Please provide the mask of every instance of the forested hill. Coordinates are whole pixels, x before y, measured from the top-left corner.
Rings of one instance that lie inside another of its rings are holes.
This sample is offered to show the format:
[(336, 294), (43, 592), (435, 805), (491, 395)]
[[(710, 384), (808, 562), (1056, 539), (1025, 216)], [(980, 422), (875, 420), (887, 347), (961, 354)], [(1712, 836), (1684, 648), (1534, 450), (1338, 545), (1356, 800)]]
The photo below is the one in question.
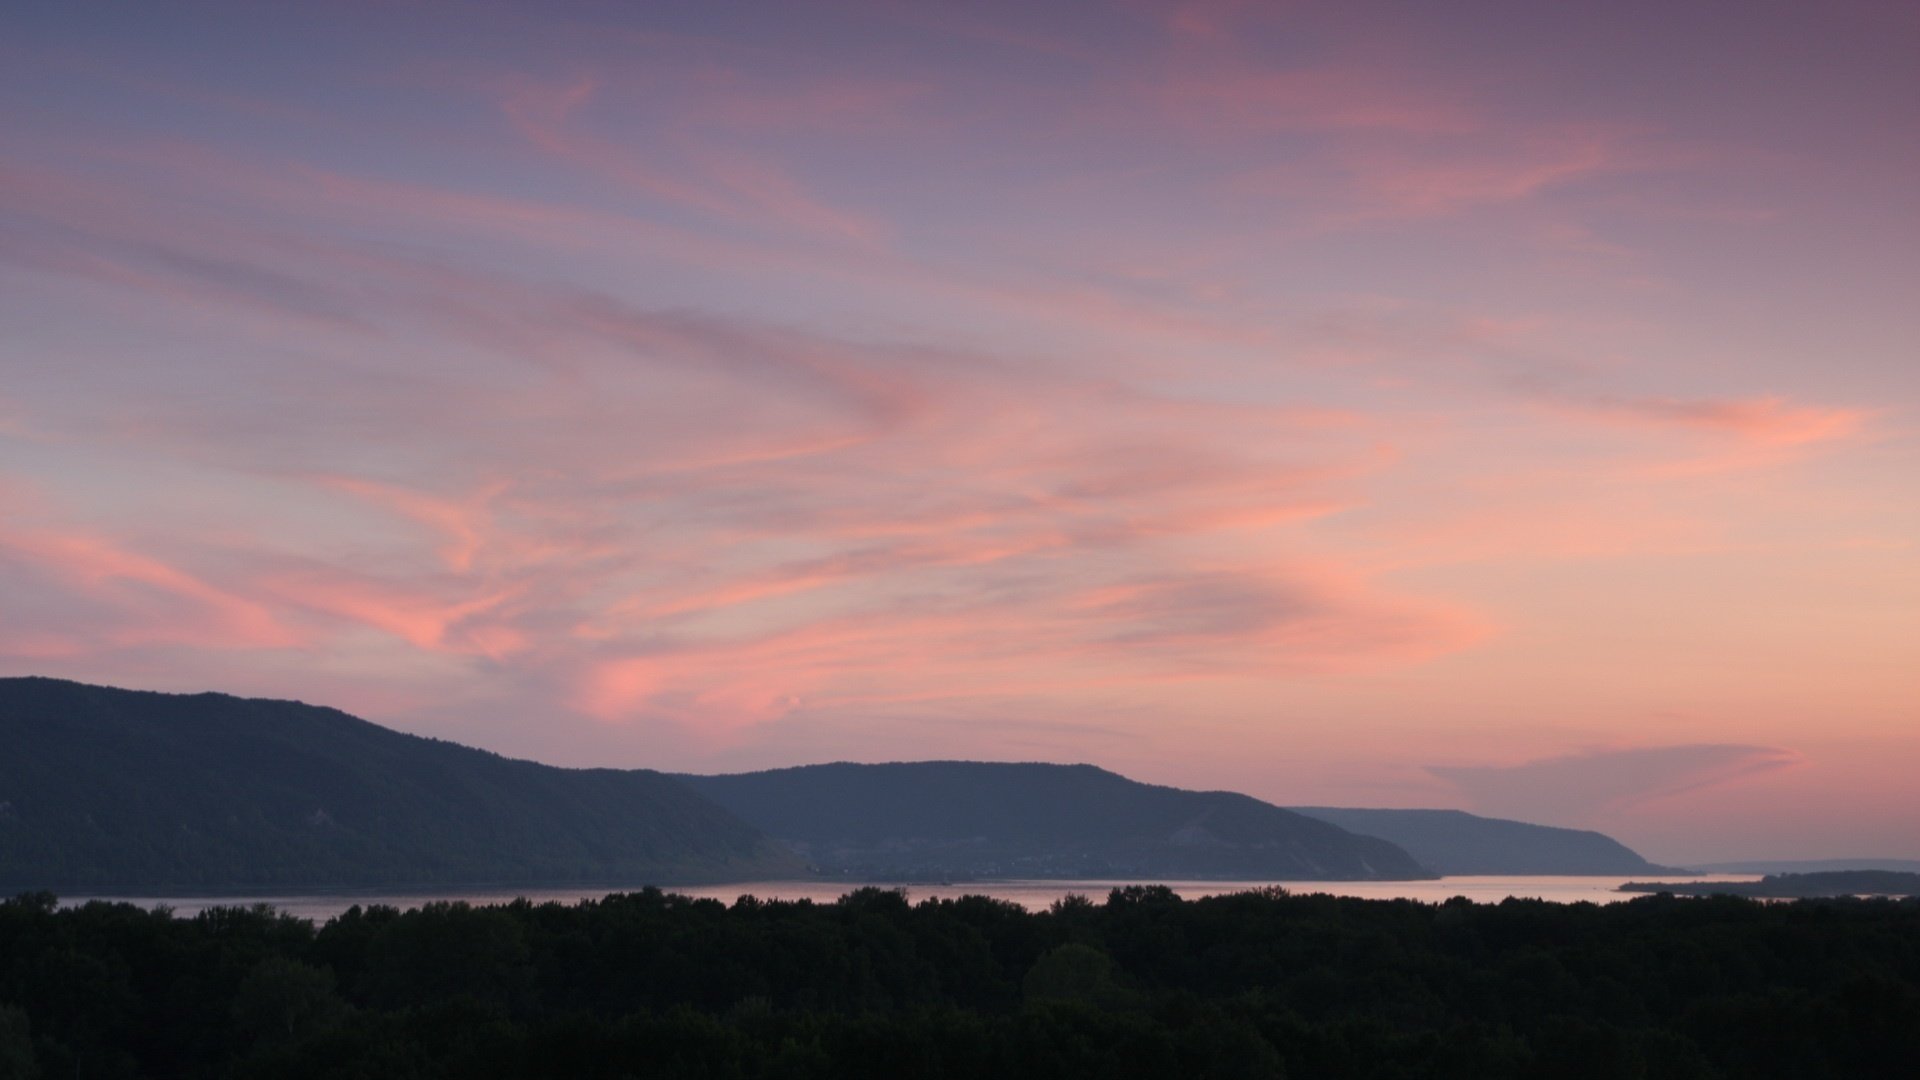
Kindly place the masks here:
[(681, 777), (688, 785), (795, 848), (826, 873), (869, 880), (984, 877), (1293, 880), (1427, 879), (1434, 875), (1396, 846), (1235, 793), (1193, 791), (1149, 785), (1088, 765), (921, 762), (870, 765), (838, 763), (733, 775)]
[(1795, 874), (1863, 870), (1883, 870), (1920, 873), (1920, 859), (1886, 858), (1838, 858), (1803, 860), (1747, 860), (1719, 863), (1692, 863), (1689, 868), (1706, 873)]
[(1524, 875), (1608, 875), (1674, 871), (1650, 863), (1626, 846), (1599, 832), (1544, 826), (1447, 810), (1293, 807), (1299, 813), (1323, 820), (1354, 832), (1379, 837), (1400, 846), (1421, 863), (1443, 875), (1497, 874)]
[(560, 769), (392, 731), (325, 707), (214, 694), (174, 695), (114, 689), (43, 678), (8, 678), (0, 687), (0, 888), (84, 890), (226, 889), (431, 884), (642, 884), (761, 878), (798, 872), (796, 860), (756, 830), (664, 774), (646, 771)]
[(1920, 897), (1920, 873), (1876, 870), (1858, 870), (1768, 875), (1758, 882), (1629, 882), (1619, 886), (1619, 892), (1666, 893), (1697, 896), (1726, 895), (1770, 899), (1792, 899), (1867, 896)]

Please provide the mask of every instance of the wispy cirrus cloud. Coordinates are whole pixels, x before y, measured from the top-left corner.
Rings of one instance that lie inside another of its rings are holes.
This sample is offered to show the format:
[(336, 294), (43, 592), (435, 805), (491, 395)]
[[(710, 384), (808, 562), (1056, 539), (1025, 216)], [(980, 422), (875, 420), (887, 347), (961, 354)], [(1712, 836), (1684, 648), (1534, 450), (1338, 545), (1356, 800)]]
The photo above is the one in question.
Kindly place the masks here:
[(72, 529), (17, 527), (0, 519), (0, 578), (7, 582), (11, 597), (8, 628), (0, 633), (0, 644), (27, 656), (77, 657), (132, 647), (164, 646), (215, 649), (262, 650), (297, 646), (307, 639), (267, 602), (210, 575), (197, 574), (111, 538)]
[[(303, 629), (305, 642), (383, 637), (424, 655), (509, 665), (603, 720), (665, 719), (731, 732), (799, 708), (1004, 696), (1018, 688), (1124, 685), (1130, 681), (1391, 664), (1460, 647), (1476, 635), (1474, 619), (1434, 602), (1405, 600), (1339, 565), (1237, 558), (1197, 576), (1184, 569), (1190, 545), (1293, 528), (1351, 505), (1346, 485), (1380, 466), (1376, 434), (1346, 409), (1216, 402), (1164, 393), (1097, 372), (958, 349), (845, 340), (762, 320), (640, 308), (604, 293), (245, 225), (137, 218), (83, 228), (84, 205), (49, 200), (50, 242), (130, 269), (104, 276), (83, 259), (61, 263), (64, 272), (192, 308), (195, 318), (298, 321), (311, 347), (375, 351), (362, 379), (346, 384), (293, 360), (270, 368), (246, 353), (248, 394), (148, 403), (105, 426), (125, 439), (209, 464), (240, 461), (290, 498), (329, 500), (401, 525), (373, 548), (345, 553), (267, 528), (252, 556), (222, 565), (220, 587)], [(457, 349), (461, 363), (385, 374), (378, 352), (423, 335)], [(264, 455), (255, 414), (297, 394)], [(372, 470), (354, 471), (337, 451), (340, 432), (357, 431)], [(352, 309), (351, 322), (313, 317)]]
[(1778, 395), (1732, 400), (1657, 398), (1618, 398), (1602, 397), (1564, 402), (1566, 411), (1621, 424), (1722, 434), (1762, 447), (1783, 449), (1844, 440), (1859, 434), (1875, 414), (1875, 409), (1799, 405)]
[[(375, 351), (354, 384), (291, 365), (246, 368), (255, 398), (150, 402), (106, 430), (210, 462), (248, 456), (278, 482), (385, 514), (417, 531), (347, 561), (298, 541), (225, 572), (222, 586), (323, 637), (385, 636), (425, 655), (509, 665), (600, 719), (662, 718), (735, 732), (801, 708), (868, 708), (890, 701), (1077, 692), (1130, 681), (1356, 670), (1432, 657), (1485, 638), (1489, 621), (1454, 605), (1396, 595), (1361, 568), (1405, 565), (1372, 549), (1356, 562), (1276, 548), (1264, 559), (1208, 553), (1245, 535), (1275, 537), (1366, 504), (1361, 485), (1396, 461), (1379, 420), (1353, 408), (1228, 402), (1167, 393), (1095, 365), (1032, 363), (973, 350), (843, 339), (765, 320), (640, 307), (606, 292), (248, 223), (240, 214), (202, 219), (91, 213), (111, 192), (35, 182), (25, 203), (45, 215), (38, 265), (194, 309), (200, 317), (300, 323), (325, 350)], [(473, 220), (551, 251), (595, 240), (597, 219), (570, 211), (335, 176), (252, 177), (247, 193), (275, 205), (318, 191), (305, 212), (323, 218), (372, 206), (454, 227)], [(1451, 354), (1526, 347), (1534, 331), (1484, 319), (1429, 324), (1393, 307), (1348, 312), (1312, 332), (1366, 356), (1438, 344)], [(1599, 423), (1640, 415), (1732, 433), (1812, 421), (1789, 409), (1638, 408), (1613, 402), (1591, 409)], [(396, 343), (423, 337), (456, 349), (458, 362), (404, 368), (378, 359)], [(264, 444), (250, 413), (289, 393), (303, 404)], [(340, 432), (358, 432), (378, 469), (355, 472), (336, 452)], [(1145, 318), (1156, 331), (1213, 337), (1207, 321)], [(1222, 337), (1279, 342), (1276, 330), (1219, 321)], [(1083, 318), (1125, 306), (1090, 293)]]
[[(201, 15), (39, 23), (49, 40), (5, 47), (15, 107), (0, 122), (0, 665), (180, 689), (224, 688), (331, 700), (405, 726), (571, 763), (763, 767), (822, 755), (1101, 756), (1125, 747), (1148, 778), (1240, 785), (1277, 799), (1458, 750), (1503, 763), (1501, 733), (1547, 713), (1566, 738), (1721, 748), (1530, 772), (1541, 785), (1593, 789), (1561, 809), (1615, 807), (1757, 767), (1775, 742), (1836, 759), (1800, 733), (1847, 702), (1835, 731), (1904, 730), (1913, 439), (1896, 420), (1914, 389), (1904, 297), (1913, 171), (1885, 110), (1893, 64), (1781, 65), (1752, 58), (1807, 56), (1805, 29), (1761, 11), (1737, 24), (1622, 8), (1620, 37), (1575, 32), (1591, 14), (1537, 5), (1485, 27), (1438, 9), (1227, 3), (1113, 7), (801, 5), (741, 23), (712, 8), (488, 6), (445, 35), (433, 10), (290, 19), (234, 8), (207, 30), (248, 49), (184, 52)], [(1834, 56), (1898, 43), (1841, 15), (1824, 26)], [(1515, 775), (1461, 781), (1524, 809)], [(1691, 57), (1722, 56), (1709, 92)]]
[(1537, 382), (1520, 391), (1547, 412), (1598, 429), (1625, 432), (1658, 440), (1651, 448), (1639, 448), (1624, 474), (1648, 481), (1673, 481), (1776, 466), (1870, 438), (1884, 409), (1806, 403), (1771, 394), (1744, 398), (1691, 398), (1636, 396), (1541, 388)]
[(1791, 749), (1737, 744), (1692, 744), (1590, 751), (1502, 766), (1432, 766), (1428, 771), (1457, 787), (1475, 810), (1523, 820), (1569, 824), (1591, 823), (1600, 815), (1650, 801), (1733, 782), (1743, 778), (1791, 767), (1801, 762), (1802, 756)]
[[(890, 230), (870, 216), (831, 206), (809, 191), (785, 168), (740, 146), (693, 140), (673, 130), (643, 133), (631, 141), (596, 133), (586, 125), (586, 113), (603, 90), (597, 79), (585, 78), (556, 86), (519, 81), (500, 106), (512, 129), (535, 147), (558, 160), (615, 183), (641, 196), (690, 209), (725, 222), (745, 222), (871, 246), (880, 243)], [(720, 108), (740, 114), (753, 111), (753, 105), (736, 100)]]
[(1217, 135), (1274, 132), (1385, 133), (1422, 136), (1457, 135), (1478, 130), (1483, 122), (1478, 114), (1448, 91), (1415, 85), (1403, 75), (1382, 68), (1344, 65), (1282, 69), (1235, 66), (1178, 74), (1155, 88), (1163, 107), (1186, 134), (1204, 132)]

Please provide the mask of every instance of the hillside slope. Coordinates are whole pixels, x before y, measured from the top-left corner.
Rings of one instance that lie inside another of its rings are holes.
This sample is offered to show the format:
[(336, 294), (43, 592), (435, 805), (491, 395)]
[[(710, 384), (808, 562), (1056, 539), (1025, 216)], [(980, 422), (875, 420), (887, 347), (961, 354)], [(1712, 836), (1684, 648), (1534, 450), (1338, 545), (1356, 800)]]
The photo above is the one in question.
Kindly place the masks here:
[(869, 765), (840, 763), (722, 776), (682, 776), (689, 786), (775, 837), (788, 842), (824, 872), (842, 877), (880, 879), (965, 877), (1298, 880), (1414, 879), (1434, 876), (1398, 847), (1234, 793), (1193, 791), (1148, 785), (1087, 765), (921, 762)]
[(1799, 874), (1865, 870), (1880, 870), (1913, 873), (1920, 873), (1920, 859), (1859, 857), (1800, 860), (1754, 860), (1708, 863), (1690, 863), (1688, 868), (1705, 873), (1748, 873), (1768, 875), (1783, 874)]
[(1920, 898), (1920, 873), (1880, 870), (1855, 870), (1800, 873), (1767, 874), (1758, 882), (1649, 882), (1631, 881), (1618, 886), (1621, 892), (1648, 893), (1670, 893), (1675, 895), (1708, 896), (1722, 895), (1774, 899), (1800, 899), (1869, 896)]
[(1379, 837), (1400, 846), (1421, 863), (1443, 875), (1604, 875), (1642, 873), (1660, 869), (1614, 839), (1597, 832), (1536, 825), (1517, 821), (1482, 817), (1455, 810), (1424, 810), (1294, 807), (1295, 811), (1365, 835)]
[(429, 884), (638, 884), (750, 879), (798, 872), (794, 858), (748, 825), (665, 775), (647, 771), (561, 769), (385, 729), (333, 709), (215, 694), (174, 695), (106, 688), (43, 678), (0, 678), (0, 889), (226, 889)]

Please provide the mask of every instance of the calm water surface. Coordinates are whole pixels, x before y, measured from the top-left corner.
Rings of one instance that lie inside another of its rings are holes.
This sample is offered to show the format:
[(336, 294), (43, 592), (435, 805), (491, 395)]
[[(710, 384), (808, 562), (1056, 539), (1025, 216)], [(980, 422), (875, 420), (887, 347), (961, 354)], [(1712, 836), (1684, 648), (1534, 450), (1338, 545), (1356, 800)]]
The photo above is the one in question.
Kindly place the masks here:
[[(1427, 881), (1381, 882), (1164, 881), (1187, 900), (1275, 885), (1297, 894), (1318, 893), (1373, 899), (1408, 899), (1436, 903), (1458, 896), (1491, 904), (1513, 896), (1563, 902), (1613, 903), (1633, 898), (1614, 889), (1632, 878), (1619, 876), (1456, 876)], [(417, 891), (205, 897), (106, 897), (144, 907), (166, 906), (181, 916), (191, 916), (210, 907), (266, 903), (286, 913), (314, 920), (326, 920), (354, 906), (386, 905), (406, 909), (433, 902), (455, 900), (479, 905), (509, 902), (522, 896), (537, 902), (597, 899), (620, 888), (589, 888)], [(1038, 911), (1071, 893), (1102, 900), (1110, 889), (1133, 882), (1048, 880), (918, 884), (876, 883), (878, 887), (905, 890), (910, 900), (985, 895)], [(740, 896), (830, 903), (864, 882), (770, 881), (703, 886), (671, 886), (666, 891), (731, 903)], [(1689, 878), (1693, 881), (1756, 881), (1760, 875), (1724, 874)], [(80, 904), (93, 897), (63, 897), (63, 904)]]

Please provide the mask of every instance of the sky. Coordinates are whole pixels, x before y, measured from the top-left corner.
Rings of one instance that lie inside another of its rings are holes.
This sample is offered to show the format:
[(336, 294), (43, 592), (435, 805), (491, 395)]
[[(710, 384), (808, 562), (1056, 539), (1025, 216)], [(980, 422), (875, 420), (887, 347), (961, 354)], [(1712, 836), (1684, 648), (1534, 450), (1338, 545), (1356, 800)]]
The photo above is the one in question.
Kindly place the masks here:
[(23, 3), (0, 13), (0, 673), (310, 700), (398, 728), (553, 763), (719, 772), (828, 761), (947, 758), (1092, 762), (1153, 783), (1239, 790), (1283, 804), (1442, 806), (1607, 831), (1658, 860), (1920, 855), (1920, 99), (1920, 15), (1910, 3), (1055, 3)]

